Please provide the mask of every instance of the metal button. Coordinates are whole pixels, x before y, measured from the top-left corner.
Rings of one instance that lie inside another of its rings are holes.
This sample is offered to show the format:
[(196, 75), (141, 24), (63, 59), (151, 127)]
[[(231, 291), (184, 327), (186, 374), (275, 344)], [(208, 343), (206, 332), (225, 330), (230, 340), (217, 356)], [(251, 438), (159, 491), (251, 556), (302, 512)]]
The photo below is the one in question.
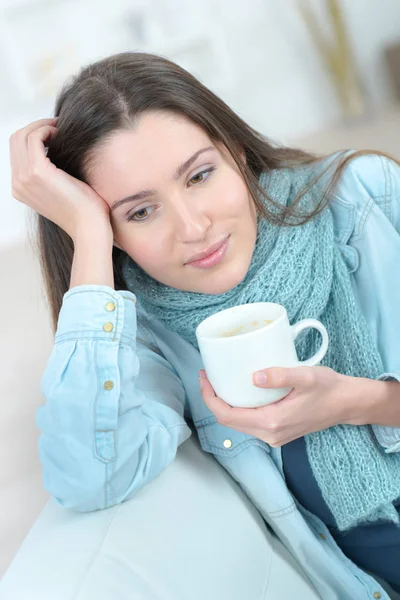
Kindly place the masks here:
[(227, 439), (223, 441), (223, 446), (228, 449), (232, 447), (232, 441), (229, 439)]
[(377, 590), (374, 594), (374, 598), (379, 599), (381, 598), (381, 593), (378, 591)]
[(114, 302), (108, 302), (105, 307), (107, 311), (111, 311), (115, 310), (116, 306)]
[(319, 534), (322, 540), (325, 540), (326, 538), (326, 536), (322, 533)]
[(107, 332), (109, 332), (113, 330), (113, 324), (109, 322), (104, 324), (103, 329)]
[(104, 384), (104, 388), (107, 390), (109, 390), (113, 389), (114, 385), (114, 384), (111, 380), (107, 380)]

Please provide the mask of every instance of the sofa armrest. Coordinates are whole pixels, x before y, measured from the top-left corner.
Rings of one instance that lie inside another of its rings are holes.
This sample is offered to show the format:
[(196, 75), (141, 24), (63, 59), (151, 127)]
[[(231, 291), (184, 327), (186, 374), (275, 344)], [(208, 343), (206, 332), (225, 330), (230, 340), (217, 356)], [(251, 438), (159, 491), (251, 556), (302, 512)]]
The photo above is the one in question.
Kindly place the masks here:
[(135, 497), (114, 507), (89, 513), (77, 513), (62, 507), (51, 498), (28, 534), (0, 584), (0, 600), (124, 600), (127, 596), (144, 600), (214, 600), (262, 600), (269, 598), (276, 600), (294, 597), (311, 599), (319, 597), (291, 556), (268, 528), (258, 512), (236, 483), (212, 457), (201, 451), (194, 435), (180, 447), (173, 463), (150, 484), (139, 491)]

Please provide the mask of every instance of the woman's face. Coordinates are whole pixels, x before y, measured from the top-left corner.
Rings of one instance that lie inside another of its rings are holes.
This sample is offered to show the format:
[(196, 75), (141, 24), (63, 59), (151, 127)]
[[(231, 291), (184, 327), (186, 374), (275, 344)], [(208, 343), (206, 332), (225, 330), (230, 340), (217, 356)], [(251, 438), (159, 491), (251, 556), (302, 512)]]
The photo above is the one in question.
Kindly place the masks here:
[[(201, 128), (181, 116), (153, 112), (143, 115), (134, 130), (119, 131), (96, 154), (88, 184), (110, 205), (115, 245), (122, 249), (151, 277), (168, 286), (187, 291), (217, 295), (231, 289), (242, 281), (249, 267), (255, 244), (257, 219), (255, 206), (235, 162), (226, 150), (215, 146)], [(220, 260), (211, 264), (190, 264), (194, 257), (225, 240), (229, 236), (228, 242), (217, 255)], [(119, 202), (127, 197), (139, 194), (139, 198)]]

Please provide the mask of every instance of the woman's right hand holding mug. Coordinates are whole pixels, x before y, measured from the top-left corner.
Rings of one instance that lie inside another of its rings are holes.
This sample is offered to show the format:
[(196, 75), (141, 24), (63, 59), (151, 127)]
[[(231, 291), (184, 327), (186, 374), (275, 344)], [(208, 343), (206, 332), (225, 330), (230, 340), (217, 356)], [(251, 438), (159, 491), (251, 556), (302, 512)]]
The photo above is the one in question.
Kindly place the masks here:
[(87, 184), (71, 176), (61, 169), (57, 168), (46, 155), (45, 148), (45, 142), (57, 132), (56, 123), (58, 118), (48, 118), (35, 121), (12, 134), (10, 138), (10, 158), (12, 174), (12, 194), (15, 199), (25, 204), (60, 227), (75, 241), (76, 237), (86, 225), (96, 223), (96, 228), (104, 225), (104, 229), (113, 241), (113, 233), (110, 220), (110, 212), (108, 204)]

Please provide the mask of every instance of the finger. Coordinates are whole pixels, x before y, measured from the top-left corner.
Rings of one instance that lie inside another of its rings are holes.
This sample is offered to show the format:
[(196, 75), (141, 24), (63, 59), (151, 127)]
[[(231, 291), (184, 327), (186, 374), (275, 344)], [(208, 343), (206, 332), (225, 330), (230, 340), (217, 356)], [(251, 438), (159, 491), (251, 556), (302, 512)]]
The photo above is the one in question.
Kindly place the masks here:
[(275, 367), (264, 369), (253, 374), (253, 383), (258, 387), (275, 389), (273, 388), (298, 387), (306, 388), (314, 385), (316, 376), (315, 371), (315, 367), (306, 367), (285, 368)]
[(52, 125), (45, 125), (37, 129), (33, 130), (28, 136), (21, 135), (17, 135), (12, 139), (10, 139), (10, 160), (13, 172), (13, 177), (20, 180), (28, 177), (31, 169), (39, 165), (40, 166), (46, 158), (43, 142), (53, 133), (58, 129)]
[(204, 371), (199, 371), (199, 381), (201, 393), (203, 398), (207, 404), (213, 401), (217, 397), (213, 388), (206, 375)]
[(41, 167), (47, 159), (44, 147), (44, 144), (46, 140), (57, 132), (57, 128), (51, 125), (45, 125), (30, 134), (27, 139), (29, 166), (30, 170)]
[(10, 163), (12, 168), (13, 174), (18, 177), (23, 173), (25, 173), (28, 166), (27, 138), (30, 133), (43, 126), (48, 125), (55, 125), (59, 117), (52, 117), (50, 118), (45, 118), (37, 120), (16, 131), (11, 135), (9, 140), (10, 156)]
[(217, 396), (204, 372), (203, 378), (199, 378), (202, 395), (204, 401), (216, 417), (218, 422), (229, 427), (242, 431), (244, 427), (254, 429), (261, 431), (262, 425), (267, 418), (267, 412), (276, 410), (273, 406), (269, 407), (268, 406), (253, 408), (232, 407), (222, 399)]
[(16, 150), (16, 139), (14, 135), (12, 135), (9, 139), (9, 157), (11, 169), (12, 176), (16, 178), (17, 177), (19, 176), (20, 170), (19, 165), (18, 154)]
[(53, 117), (49, 118), (43, 118), (32, 122), (20, 129), (15, 132), (15, 137), (21, 137), (26, 138), (32, 132), (38, 129), (43, 126), (53, 124), (57, 121), (58, 117)]
[(217, 396), (213, 388), (204, 371), (199, 373), (199, 379), (200, 387), (203, 399), (207, 405), (217, 417), (221, 414), (229, 414), (233, 410), (232, 407), (223, 400)]

